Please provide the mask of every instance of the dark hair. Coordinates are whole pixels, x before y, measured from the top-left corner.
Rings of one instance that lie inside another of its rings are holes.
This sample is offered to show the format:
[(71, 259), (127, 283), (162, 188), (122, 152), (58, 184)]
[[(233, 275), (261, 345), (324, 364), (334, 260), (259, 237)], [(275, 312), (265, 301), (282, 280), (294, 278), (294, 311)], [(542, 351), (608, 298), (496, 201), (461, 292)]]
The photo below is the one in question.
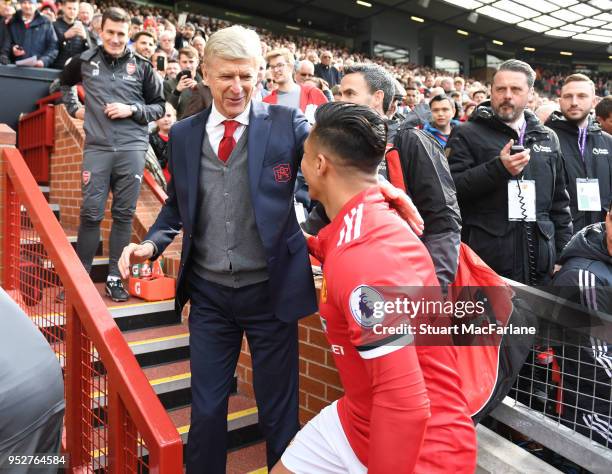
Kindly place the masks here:
[(371, 108), (345, 102), (331, 102), (319, 106), (315, 113), (315, 125), (310, 134), (315, 140), (332, 153), (341, 158), (346, 165), (368, 173), (375, 173), (385, 153), (387, 140), (387, 124), (383, 117)]
[(167, 64), (174, 63), (179, 64), (179, 61), (176, 59), (168, 59)]
[(107, 20), (124, 23), (130, 23), (130, 16), (123, 9), (116, 7), (110, 7), (103, 12), (102, 19), (101, 27), (103, 30), (104, 25)]
[(493, 76), (493, 83), (495, 79), (495, 75), (499, 72), (504, 71), (520, 72), (526, 75), (527, 83), (529, 88), (533, 87), (536, 78), (536, 74), (535, 72), (528, 63), (518, 60), (514, 59), (510, 59), (503, 62), (496, 71)]
[(449, 96), (442, 94), (432, 97), (430, 101), (430, 107), (435, 102), (440, 102), (446, 100), (449, 102), (453, 110), (456, 109), (456, 104)]
[(142, 36), (147, 36), (151, 38), (156, 44), (157, 42), (157, 40), (154, 34), (148, 31), (140, 31), (134, 35), (133, 41), (136, 42)]
[(596, 117), (600, 117), (605, 120), (612, 114), (612, 95), (608, 95), (599, 102), (595, 108), (595, 113)]
[[(143, 25), (143, 21), (139, 18), (138, 17), (134, 17), (132, 18), (131, 19), (131, 24), (136, 25), (142, 26)], [(78, 0), (74, 0), (76, 1)]]
[(372, 94), (378, 90), (382, 90), (384, 94), (383, 99), (383, 112), (387, 113), (391, 104), (396, 89), (393, 77), (381, 66), (373, 64), (356, 64), (344, 68), (344, 75), (358, 73), (362, 75)]

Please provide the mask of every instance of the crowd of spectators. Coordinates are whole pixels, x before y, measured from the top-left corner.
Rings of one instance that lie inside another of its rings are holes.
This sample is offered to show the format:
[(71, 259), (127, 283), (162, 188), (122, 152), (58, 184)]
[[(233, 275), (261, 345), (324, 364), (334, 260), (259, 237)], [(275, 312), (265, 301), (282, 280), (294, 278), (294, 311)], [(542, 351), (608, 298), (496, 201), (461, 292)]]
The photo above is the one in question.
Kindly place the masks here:
[[(612, 237), (601, 238), (612, 224), (609, 195), (610, 168), (593, 170), (588, 176), (581, 176), (585, 156), (608, 154), (612, 117), (611, 78), (603, 74), (590, 75), (597, 96), (604, 97), (595, 111), (599, 125), (582, 116), (592, 142), (579, 152), (582, 160), (572, 182), (601, 180), (595, 209), (579, 204), (580, 193), (570, 186), (566, 195), (562, 176), (568, 168), (569, 145), (580, 147), (579, 127), (565, 124), (572, 113), (571, 98), (559, 99), (564, 87), (568, 88), (567, 71), (536, 68), (533, 84), (536, 91), (527, 103), (528, 113), (515, 119), (500, 135), (491, 102), (491, 84), (418, 64), (390, 62), (380, 57), (371, 58), (345, 47), (306, 37), (280, 36), (258, 28), (263, 54), (258, 71), (254, 99), (300, 108), (311, 122), (317, 105), (344, 98), (339, 85), (343, 77), (369, 74), (362, 64), (377, 64), (394, 78), (394, 92), (381, 103), (379, 113), (387, 115), (390, 132), (394, 125), (408, 123), (430, 135), (440, 147), (432, 151), (441, 154), (445, 148), (462, 209), (464, 239), (471, 227), (470, 243), (497, 273), (528, 284), (549, 284), (559, 256), (575, 233), (574, 242), (587, 234), (597, 247), (600, 262), (609, 257)], [(213, 97), (205, 81), (204, 47), (211, 33), (231, 25), (225, 21), (198, 15), (176, 15), (173, 11), (125, 2), (97, 2), (20, 0), (0, 3), (0, 63), (63, 69), (69, 59), (100, 44), (102, 11), (111, 6), (122, 6), (131, 16), (129, 47), (151, 62), (163, 86), (166, 107), (165, 115), (152, 124), (149, 142), (158, 164), (148, 161), (163, 186), (171, 177), (167, 170), (169, 130), (174, 122), (190, 116), (210, 106)], [(519, 176), (529, 160), (529, 152), (523, 149), (521, 157), (512, 154), (507, 142), (515, 136), (538, 141), (537, 160), (551, 160), (551, 169), (533, 171), (531, 178), (538, 189), (557, 189), (543, 205), (538, 199), (538, 219), (534, 216), (527, 225), (518, 218), (510, 224), (499, 210), (507, 205), (507, 185), (511, 176)], [(539, 246), (538, 255), (542, 261), (534, 261), (528, 247), (521, 263), (510, 269), (503, 267), (513, 259), (499, 248), (514, 252), (524, 235)], [(501, 158), (494, 171), (494, 187), (488, 174), (479, 175), (497, 152)], [(605, 261), (605, 277), (598, 277), (607, 288), (612, 278), (609, 261)], [(590, 78), (576, 77), (571, 82), (583, 86)], [(549, 135), (543, 124), (555, 130), (561, 141)], [(463, 125), (475, 110), (479, 111), (468, 125)], [(565, 163), (549, 154), (566, 156)], [(602, 436), (612, 436), (607, 428)], [(506, 73), (525, 72), (509, 69)]]
[[(162, 77), (174, 78), (183, 67), (173, 62), (179, 59), (179, 49), (192, 46), (201, 58), (206, 39), (215, 31), (231, 24), (226, 21), (192, 14), (178, 18), (172, 10), (155, 7), (147, 7), (128, 2), (81, 2), (20, 0), (16, 1), (4, 1), (0, 5), (0, 15), (4, 21), (0, 21), (0, 63), (13, 63), (29, 58), (35, 58), (25, 64), (40, 67), (62, 68), (68, 58), (99, 43), (101, 12), (109, 6), (121, 6), (132, 16), (131, 41), (142, 56), (165, 65), (159, 72)], [(375, 62), (391, 72), (404, 88), (415, 86), (426, 97), (432, 97), (440, 93), (457, 92), (456, 119), (464, 118), (463, 111), (468, 111), (487, 97), (490, 90), (490, 83), (481, 83), (472, 78), (451, 75), (445, 71), (411, 63), (393, 63), (380, 57), (371, 58), (345, 47), (312, 38), (273, 34), (263, 29), (256, 29), (263, 42), (264, 57), (269, 50), (287, 48), (295, 57), (295, 67), (310, 69), (309, 77), (315, 85), (323, 90), (332, 90), (339, 82), (344, 68), (357, 63)], [(548, 99), (558, 96), (566, 71), (538, 68), (535, 87), (541, 94), (539, 105), (547, 103)], [(595, 82), (597, 95), (609, 95), (612, 85), (610, 80), (604, 73), (591, 78)], [(273, 81), (269, 81), (265, 88), (273, 88)]]

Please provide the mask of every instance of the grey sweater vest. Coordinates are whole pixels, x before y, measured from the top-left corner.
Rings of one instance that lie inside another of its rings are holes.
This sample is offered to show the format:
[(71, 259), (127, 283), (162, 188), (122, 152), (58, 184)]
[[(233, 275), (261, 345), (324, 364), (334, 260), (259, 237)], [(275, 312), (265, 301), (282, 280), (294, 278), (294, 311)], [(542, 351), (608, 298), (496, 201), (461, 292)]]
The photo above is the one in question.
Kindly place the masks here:
[(206, 134), (203, 142), (199, 183), (198, 213), (194, 238), (194, 254), (193, 269), (197, 275), (206, 280), (229, 287), (237, 288), (265, 281), (269, 278), (268, 274), (266, 254), (257, 228), (251, 200), (248, 172), (247, 129), (242, 135), (226, 163), (221, 162), (214, 151)]

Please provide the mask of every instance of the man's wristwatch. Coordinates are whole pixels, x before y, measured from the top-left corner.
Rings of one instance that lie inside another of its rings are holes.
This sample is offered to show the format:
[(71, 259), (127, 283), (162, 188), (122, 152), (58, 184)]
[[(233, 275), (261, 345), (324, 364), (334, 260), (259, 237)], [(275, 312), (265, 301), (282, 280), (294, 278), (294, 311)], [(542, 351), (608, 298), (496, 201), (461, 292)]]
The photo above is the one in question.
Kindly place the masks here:
[(132, 113), (132, 115), (136, 114), (138, 110), (138, 107), (136, 105), (132, 104), (130, 107), (130, 109)]

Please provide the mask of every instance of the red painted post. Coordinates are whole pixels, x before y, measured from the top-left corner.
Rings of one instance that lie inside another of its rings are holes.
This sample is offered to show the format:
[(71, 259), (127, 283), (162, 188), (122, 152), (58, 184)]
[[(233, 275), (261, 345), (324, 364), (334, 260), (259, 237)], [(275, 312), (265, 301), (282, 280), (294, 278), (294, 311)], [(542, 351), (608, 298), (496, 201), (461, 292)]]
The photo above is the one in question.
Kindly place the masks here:
[(66, 329), (66, 356), (65, 379), (66, 407), (65, 417), (66, 439), (66, 449), (70, 456), (70, 469), (75, 470), (90, 462), (90, 457), (84, 454), (91, 451), (91, 447), (87, 446), (83, 450), (83, 445), (86, 440), (84, 434), (88, 427), (85, 421), (86, 414), (82, 407), (85, 402), (84, 390), (86, 386), (83, 382), (85, 364), (86, 364), (87, 345), (82, 333), (83, 328), (76, 312), (71, 303), (71, 296), (67, 288), (66, 293), (65, 325)]

